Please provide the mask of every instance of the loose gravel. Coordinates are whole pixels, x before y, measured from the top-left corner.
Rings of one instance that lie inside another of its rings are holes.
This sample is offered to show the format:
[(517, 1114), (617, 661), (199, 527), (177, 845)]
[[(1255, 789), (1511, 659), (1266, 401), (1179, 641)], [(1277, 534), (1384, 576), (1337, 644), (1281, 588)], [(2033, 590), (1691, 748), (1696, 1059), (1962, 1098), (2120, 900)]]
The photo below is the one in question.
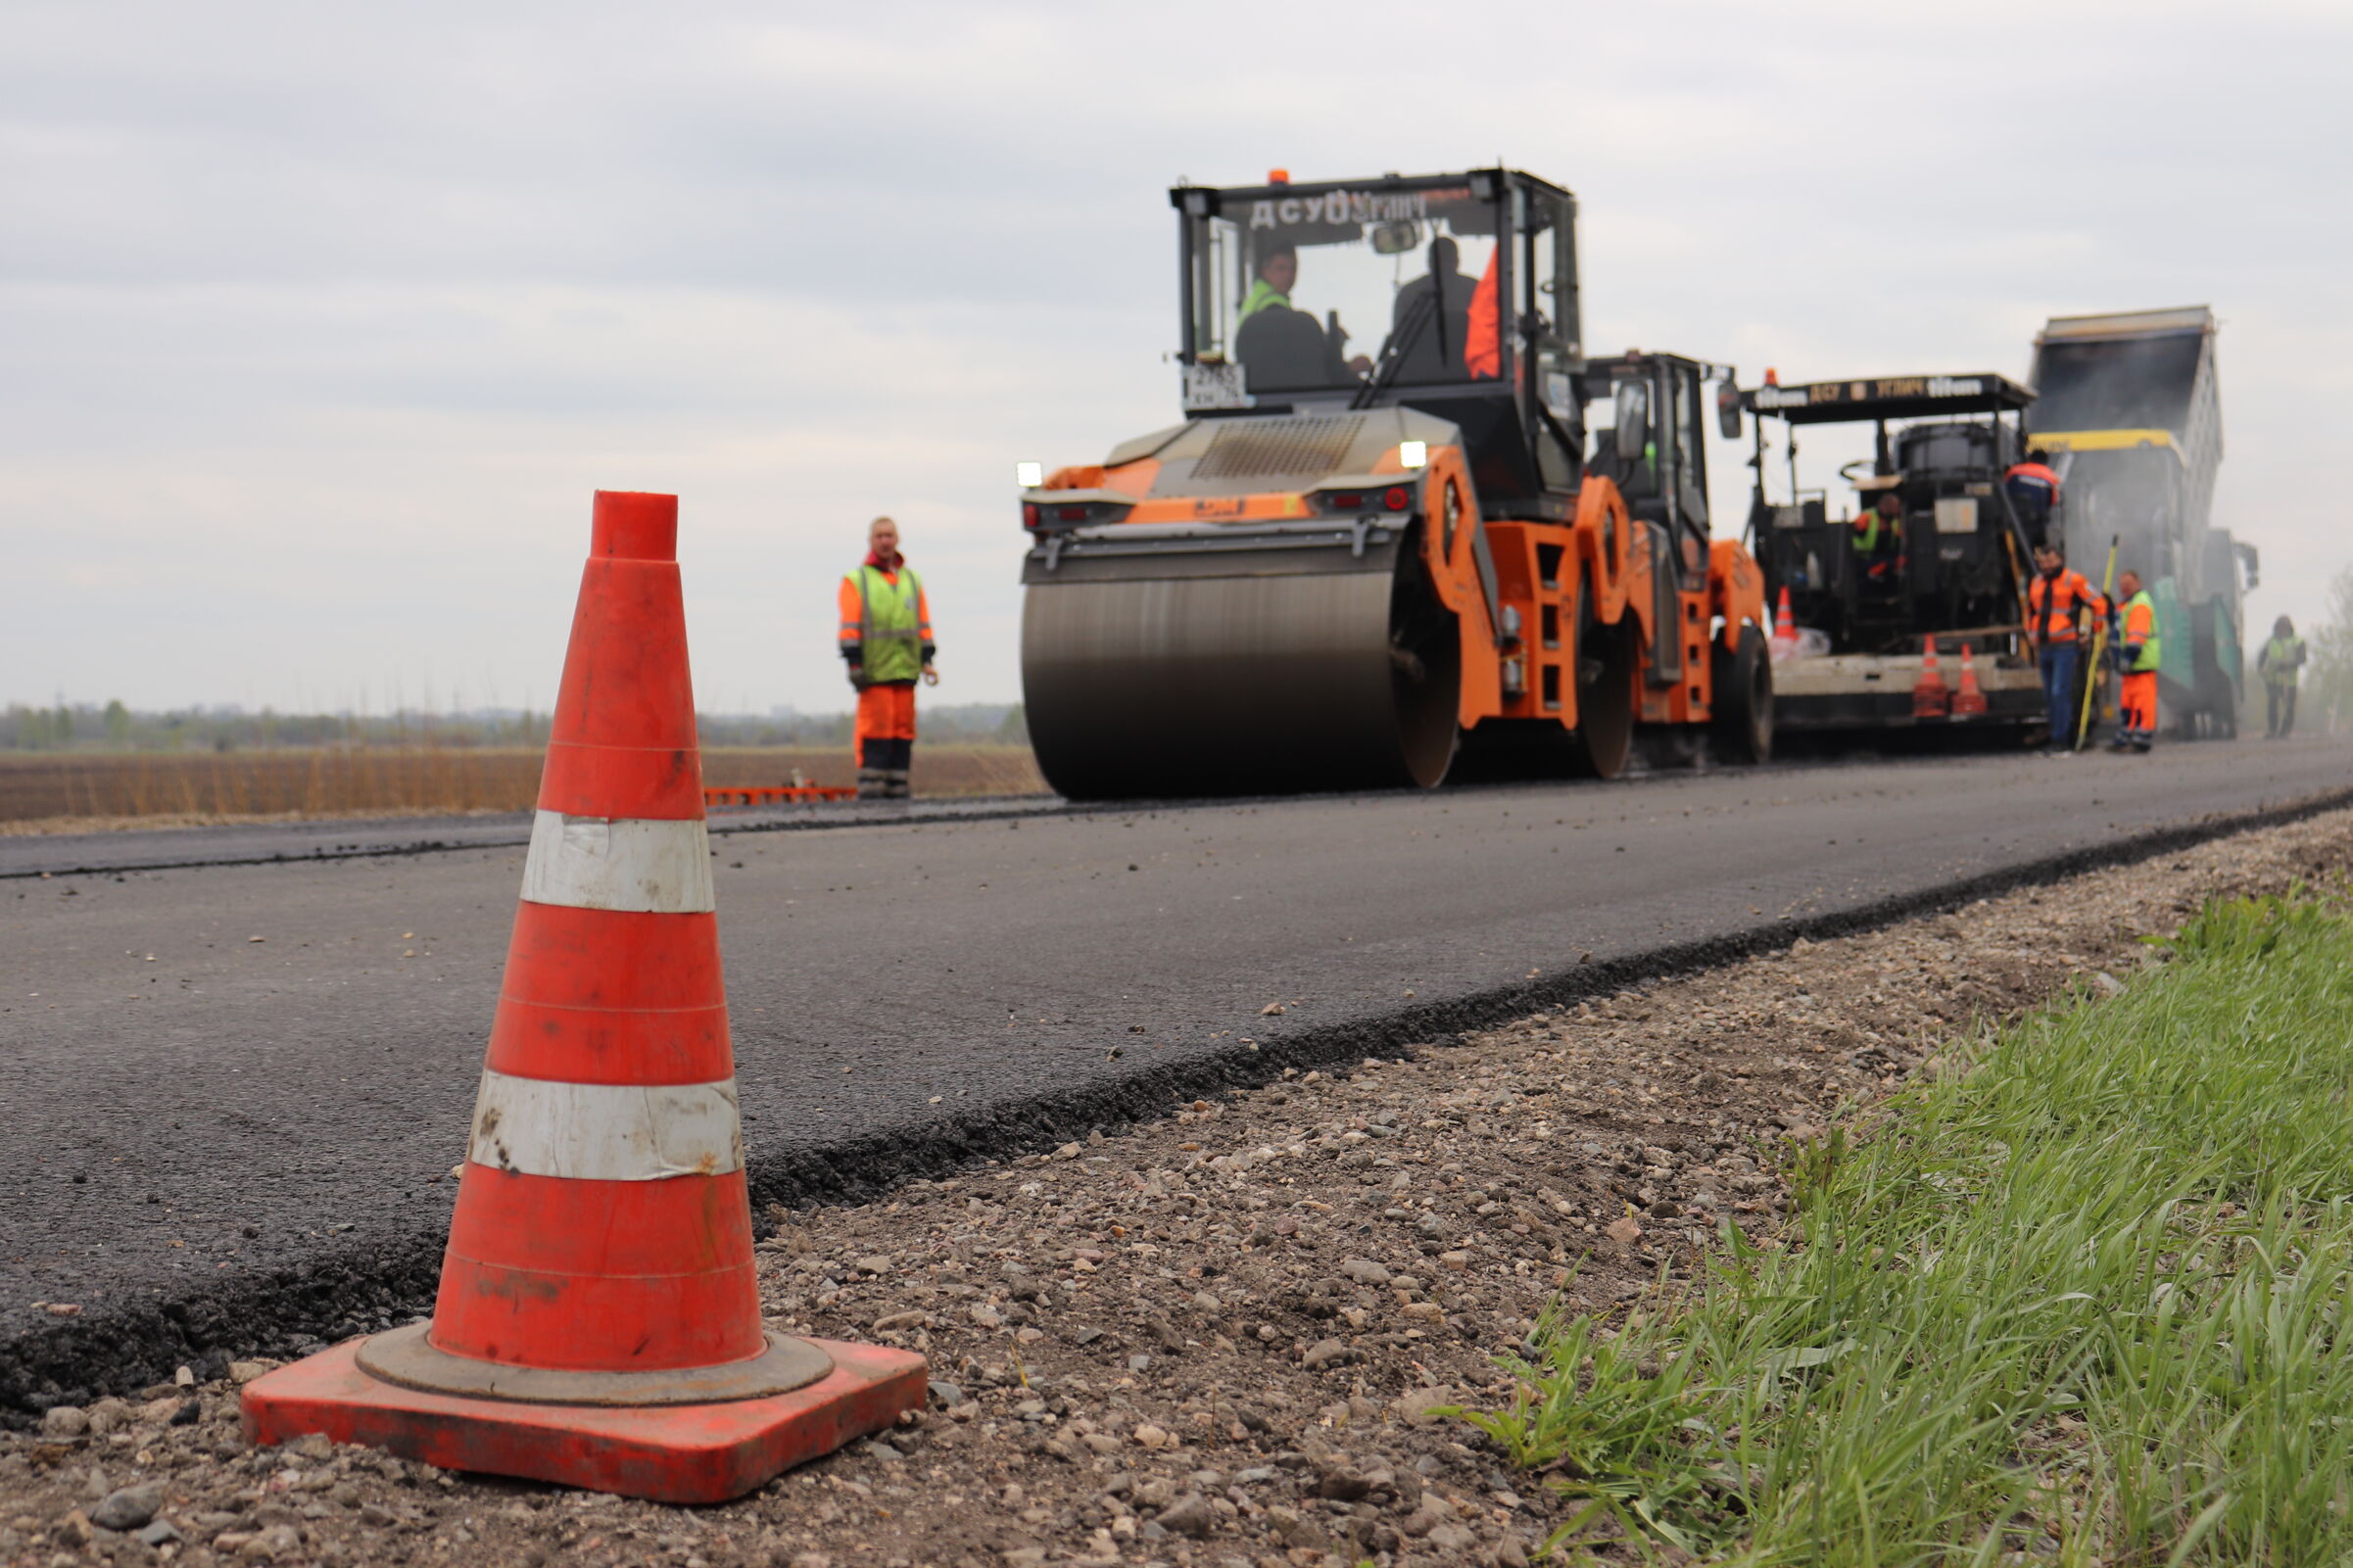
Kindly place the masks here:
[(1701, 1266), (1726, 1221), (1770, 1244), (1784, 1210), (1783, 1156), (1979, 1028), (2077, 985), (2103, 992), (2206, 898), (2344, 877), (2353, 864), (2353, 812), (2340, 811), (1835, 940), (1810, 943), (1524, 1019), (1340, 1074), (1310, 1072), (1032, 1156), (905, 1187), (861, 1208), (772, 1212), (757, 1259), (774, 1326), (920, 1348), (935, 1370), (930, 1405), (899, 1428), (719, 1508), (682, 1509), (437, 1470), (313, 1438), (254, 1451), (238, 1436), (234, 1390), (268, 1362), (48, 1412), (39, 1434), (0, 1434), (0, 1561), (50, 1568), (90, 1563), (515, 1563), (1023, 1568), (1056, 1561), (1248, 1568), (1524, 1563), (1561, 1518), (1546, 1491), (1443, 1409), (1509, 1398), (1497, 1360), (1520, 1347), (1549, 1304), (1609, 1313), (1658, 1309), (1657, 1294)]

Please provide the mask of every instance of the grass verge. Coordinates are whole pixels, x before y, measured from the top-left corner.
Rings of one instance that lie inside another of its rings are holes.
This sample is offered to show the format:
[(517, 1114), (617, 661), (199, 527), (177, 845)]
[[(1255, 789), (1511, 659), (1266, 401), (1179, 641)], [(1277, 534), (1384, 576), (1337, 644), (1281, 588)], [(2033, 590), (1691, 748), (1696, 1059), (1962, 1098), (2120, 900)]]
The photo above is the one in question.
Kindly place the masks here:
[(2079, 999), (1985, 1039), (1971, 1066), (1884, 1101), (1850, 1143), (1837, 1134), (1797, 1160), (1795, 1223), (1779, 1244), (1758, 1248), (1727, 1226), (1725, 1258), (1690, 1296), (1614, 1330), (1588, 1316), (1547, 1321), (1514, 1406), (1470, 1418), (1581, 1505), (1552, 1543), (1571, 1560), (1605, 1556), (1759, 1564), (2210, 1564), (2353, 1562), (2353, 1163), (2345, 1154), (2353, 1065), (2353, 918), (2341, 902), (2235, 900), (2208, 907), (2172, 944), (2172, 958), (2106, 1002)]

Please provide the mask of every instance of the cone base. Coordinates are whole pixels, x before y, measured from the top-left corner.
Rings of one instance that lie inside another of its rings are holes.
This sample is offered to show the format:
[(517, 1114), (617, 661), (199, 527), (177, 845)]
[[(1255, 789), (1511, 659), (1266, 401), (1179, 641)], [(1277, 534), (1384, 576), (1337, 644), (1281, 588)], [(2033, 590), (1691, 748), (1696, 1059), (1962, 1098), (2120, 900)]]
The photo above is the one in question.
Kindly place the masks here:
[(356, 1353), (359, 1368), (378, 1381), (420, 1390), (472, 1398), (551, 1404), (635, 1406), (707, 1403), (783, 1394), (816, 1383), (832, 1371), (831, 1359), (806, 1339), (769, 1333), (765, 1354), (745, 1361), (666, 1371), (600, 1372), (520, 1367), (454, 1355), (431, 1345), (428, 1323), (416, 1323), (362, 1339)]
[(359, 1366), (357, 1338), (257, 1379), (241, 1393), (246, 1439), (266, 1448), (314, 1431), (337, 1443), (366, 1446), (447, 1469), (520, 1477), (669, 1503), (709, 1505), (746, 1495), (776, 1475), (892, 1424), (902, 1410), (922, 1407), (929, 1370), (921, 1354), (889, 1348), (811, 1340), (835, 1363), (831, 1375), (788, 1394), (712, 1403), (627, 1408), (533, 1403), (429, 1393), (380, 1381)]

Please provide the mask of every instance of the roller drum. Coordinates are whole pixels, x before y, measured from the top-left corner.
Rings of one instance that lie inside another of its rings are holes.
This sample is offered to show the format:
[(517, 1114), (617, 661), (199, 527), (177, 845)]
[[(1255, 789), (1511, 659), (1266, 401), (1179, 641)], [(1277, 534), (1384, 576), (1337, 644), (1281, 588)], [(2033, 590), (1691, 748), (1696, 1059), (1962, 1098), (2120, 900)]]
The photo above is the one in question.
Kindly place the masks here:
[(1135, 798), (1436, 784), (1453, 759), (1460, 682), (1459, 633), (1424, 579), (1414, 535), (1363, 552), (1300, 551), (1285, 559), (1256, 554), (1062, 563), (1061, 573), (1031, 570), (1022, 624), (1026, 716), (1036, 756), (1049, 784), (1071, 798)]

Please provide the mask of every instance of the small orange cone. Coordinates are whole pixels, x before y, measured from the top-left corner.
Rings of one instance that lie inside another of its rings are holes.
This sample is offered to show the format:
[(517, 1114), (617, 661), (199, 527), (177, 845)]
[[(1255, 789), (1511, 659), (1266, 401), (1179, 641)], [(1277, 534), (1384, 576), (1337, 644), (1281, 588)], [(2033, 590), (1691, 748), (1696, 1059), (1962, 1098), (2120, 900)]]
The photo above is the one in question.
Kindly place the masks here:
[(246, 1435), (265, 1447), (314, 1432), (443, 1467), (550, 1481), (674, 1503), (723, 1502), (920, 1406), (928, 1385), (925, 1359), (908, 1352), (789, 1338), (764, 1331), (759, 1305), (675, 543), (675, 497), (600, 492), (522, 887), (432, 1321), (343, 1344), (247, 1384), (242, 1399)]
[(1795, 625), (1789, 589), (1784, 585), (1779, 593), (1773, 635), (1773, 641), (1794, 643), (1798, 641), (1798, 632)]
[(1983, 716), (1988, 712), (1988, 702), (1978, 683), (1973, 664), (1973, 646), (1965, 641), (1961, 646), (1961, 657), (1958, 688), (1950, 700), (1950, 715), (1955, 721)]
[(1947, 716), (1951, 706), (1951, 696), (1939, 672), (1934, 636), (1924, 637), (1924, 661), (1913, 692), (1913, 718), (1918, 719), (1941, 718)]

